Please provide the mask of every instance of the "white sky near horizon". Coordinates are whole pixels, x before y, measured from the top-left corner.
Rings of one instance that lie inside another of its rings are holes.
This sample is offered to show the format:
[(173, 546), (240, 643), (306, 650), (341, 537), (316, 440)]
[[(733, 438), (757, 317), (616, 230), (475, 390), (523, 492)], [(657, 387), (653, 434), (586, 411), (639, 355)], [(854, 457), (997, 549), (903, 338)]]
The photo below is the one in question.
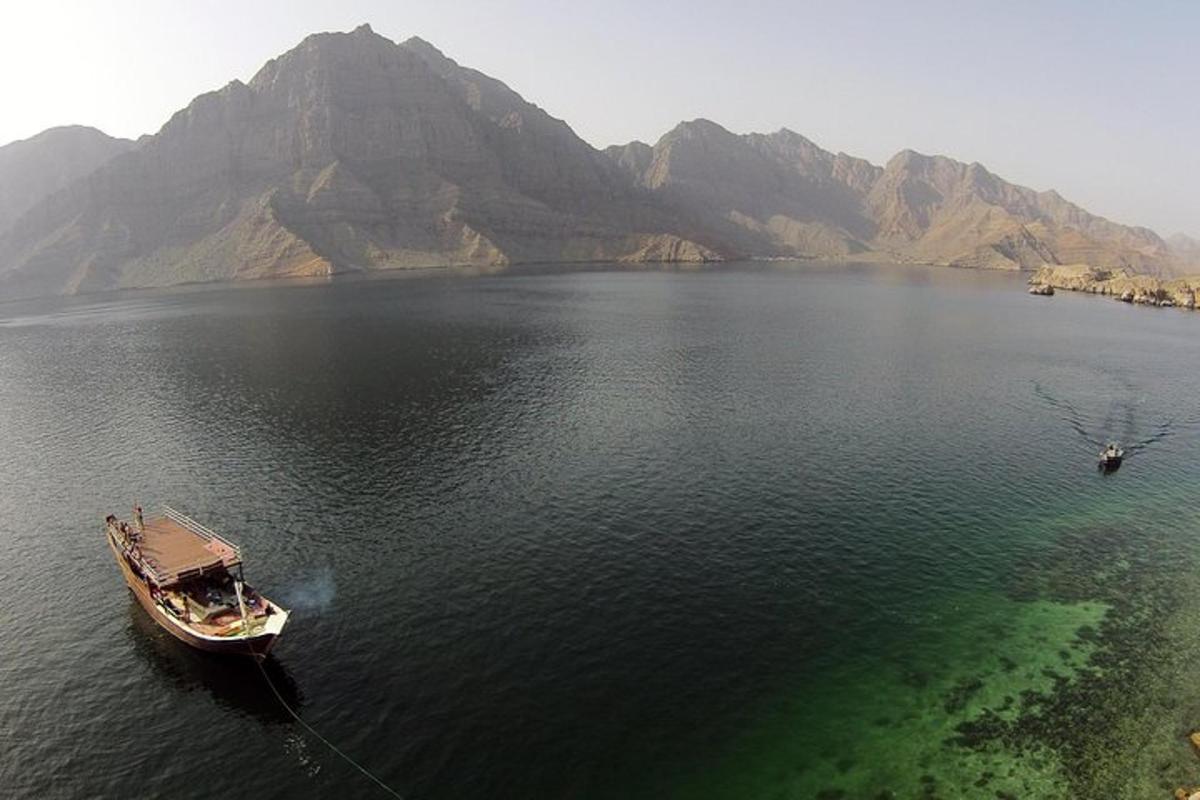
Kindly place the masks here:
[(196, 95), (253, 75), (265, 61), (292, 47), (311, 31), (351, 29), (364, 21), (393, 41), (419, 35), (459, 62), (498, 78), (600, 147), (637, 138), (651, 143), (681, 120), (705, 116), (738, 133), (792, 128), (824, 146), (882, 163), (904, 147), (981, 163), (1002, 177), (1038, 189), (1055, 188), (1067, 198), (1116, 221), (1200, 237), (1200, 64), (1200, 3), (1108, 0), (986, 3), (969, 0), (911, 0), (907, 2), (746, 0), (740, 3), (612, 0), (597, 5), (542, 0), (431, 2), (276, 0), (147, 0), (0, 2), (0, 145), (60, 124), (86, 124), (125, 138), (153, 132)]

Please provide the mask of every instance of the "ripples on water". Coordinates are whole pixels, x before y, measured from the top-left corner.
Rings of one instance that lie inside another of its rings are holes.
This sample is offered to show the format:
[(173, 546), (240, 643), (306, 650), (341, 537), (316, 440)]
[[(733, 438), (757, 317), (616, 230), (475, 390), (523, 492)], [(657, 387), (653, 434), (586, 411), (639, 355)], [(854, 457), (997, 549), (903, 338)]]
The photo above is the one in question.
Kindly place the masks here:
[[(129, 599), (101, 541), (99, 519), (134, 502), (171, 502), (243, 543), (252, 581), (297, 612), (271, 666), (274, 679), (309, 721), (410, 797), (578, 796), (619, 797), (701, 793), (735, 796), (767, 784), (803, 797), (845, 756), (802, 741), (789, 745), (787, 773), (749, 780), (738, 748), (769, 749), (799, 726), (858, 708), (874, 687), (865, 672), (912, 671), (932, 652), (989, 654), (987, 621), (1017, 569), (1052, 546), (1047, 520), (1132, 498), (1162, 495), (1195, 481), (1197, 316), (1129, 308), (1088, 298), (1029, 299), (1015, 279), (940, 271), (802, 269), (696, 273), (592, 273), (362, 282), (324, 287), (211, 291), (0, 307), (0, 649), (0, 783), (21, 796), (323, 796), (361, 780), (295, 729), (255, 676), (180, 648), (155, 629)], [(1122, 439), (1137, 457), (1107, 480), (1094, 473), (1097, 441)], [(878, 720), (840, 720), (850, 741)], [(916, 677), (902, 699), (924, 714)], [(842, 764), (846, 782), (866, 768)]]

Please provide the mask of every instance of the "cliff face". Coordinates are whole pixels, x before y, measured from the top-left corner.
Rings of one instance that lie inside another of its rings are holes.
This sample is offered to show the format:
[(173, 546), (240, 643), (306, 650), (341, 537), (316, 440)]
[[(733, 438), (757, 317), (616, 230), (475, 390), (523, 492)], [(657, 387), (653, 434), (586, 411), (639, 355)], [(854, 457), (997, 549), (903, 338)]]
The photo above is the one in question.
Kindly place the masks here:
[(113, 138), (93, 128), (81, 126), (68, 126), (49, 129), (33, 137), (0, 147), (0, 231), (9, 227), (25, 212), (42, 200), (77, 179), (91, 172), (116, 156), (133, 148), (135, 144), (128, 140)]
[(323, 274), (343, 270), (451, 264), (501, 266), (512, 262), (716, 258), (715, 253), (670, 232), (619, 168), (573, 134), (565, 124), (526, 102), (498, 81), (458, 66), (422, 40), (396, 44), (362, 27), (349, 34), (317, 34), (264, 66), (248, 85), (235, 82), (195, 100), (137, 148), (40, 203), (0, 238), (0, 292), (13, 296), (211, 280)]

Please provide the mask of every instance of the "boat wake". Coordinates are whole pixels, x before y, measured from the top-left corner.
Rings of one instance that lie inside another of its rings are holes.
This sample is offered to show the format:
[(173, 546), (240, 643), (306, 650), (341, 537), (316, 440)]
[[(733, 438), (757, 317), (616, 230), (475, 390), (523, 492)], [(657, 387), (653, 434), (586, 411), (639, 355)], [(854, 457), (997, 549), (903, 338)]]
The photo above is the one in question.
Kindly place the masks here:
[(1127, 398), (1111, 397), (1104, 415), (1090, 416), (1080, 411), (1076, 405), (1067, 399), (1056, 396), (1035, 380), (1033, 386), (1034, 394), (1055, 412), (1081, 438), (1094, 448), (1102, 448), (1111, 442), (1120, 442), (1127, 459), (1165, 440), (1180, 431), (1200, 424), (1200, 414), (1194, 415), (1181, 421), (1174, 415), (1149, 421), (1139, 420), (1139, 408), (1143, 400), (1130, 397), (1136, 389), (1126, 381), (1121, 382)]

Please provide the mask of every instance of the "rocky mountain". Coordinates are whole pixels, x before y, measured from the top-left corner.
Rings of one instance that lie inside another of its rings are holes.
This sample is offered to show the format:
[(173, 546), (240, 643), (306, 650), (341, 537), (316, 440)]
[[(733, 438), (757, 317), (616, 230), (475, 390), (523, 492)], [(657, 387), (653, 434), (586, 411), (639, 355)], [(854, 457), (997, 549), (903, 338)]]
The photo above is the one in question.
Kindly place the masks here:
[(111, 137), (93, 128), (81, 126), (66, 126), (49, 129), (33, 137), (0, 147), (0, 231), (8, 228), (27, 210), (71, 182), (93, 171), (114, 157), (131, 149), (135, 145), (131, 141)]
[(651, 147), (639, 142), (608, 149), (604, 152), (677, 219), (688, 235), (729, 256), (843, 256), (867, 251), (875, 230), (863, 200), (882, 170), (865, 161), (841, 154), (830, 154), (798, 134), (785, 129), (772, 134), (736, 135), (708, 120), (700, 119), (680, 124)]
[(1172, 252), (1185, 268), (1200, 271), (1200, 240), (1181, 233), (1177, 233), (1168, 238), (1167, 242)]
[(1123, 226), (1090, 214), (1052, 192), (1038, 192), (1008, 183), (979, 166), (904, 150), (883, 167), (820, 147), (793, 131), (738, 135), (704, 119), (682, 123), (651, 145), (636, 142), (598, 152), (569, 128), (495, 79), (456, 63), (417, 37), (397, 44), (363, 26), (349, 33), (315, 34), (264, 66), (246, 85), (238, 81), (196, 98), (137, 146), (85, 129), (59, 129), (0, 149), (0, 298), (206, 281), (320, 275), (346, 271), (431, 266), (498, 268), (518, 262), (693, 261), (763, 257), (897, 260), (989, 268), (1033, 269), (1047, 263), (1168, 273), (1193, 257), (1182, 239), (1169, 245), (1148, 229)]
[(500, 82), (461, 67), (418, 38), (397, 45), (363, 26), (350, 33), (316, 34), (262, 68), (247, 85), (237, 81), (199, 97), (133, 150), (36, 205), (0, 238), (0, 293), (17, 296), (211, 280), (330, 274), (334, 271), (450, 264), (492, 267), (517, 262), (607, 260), (703, 260), (717, 254), (678, 236), (618, 167), (576, 136), (567, 125), (526, 102)]
[(941, 156), (926, 156), (907, 149), (892, 158), (866, 198), (871, 217), (878, 223), (876, 246), (922, 260), (965, 266), (1032, 270), (1044, 264), (1088, 263), (1100, 267), (1161, 271), (1170, 268), (1169, 246), (1149, 229), (1123, 226), (1090, 214), (1052, 191), (1038, 192), (1003, 181), (978, 163), (966, 164)]
[(639, 142), (608, 148), (604, 153), (683, 219), (693, 238), (708, 241), (721, 252), (756, 256), (875, 257), (984, 268), (1033, 269), (1044, 264), (1090, 262), (1099, 266), (1166, 272), (1175, 263), (1168, 245), (1149, 229), (1123, 226), (1093, 215), (1051, 192), (1038, 192), (1006, 182), (979, 165), (904, 150), (882, 168), (844, 154), (827, 152), (802, 136), (784, 129), (772, 134), (736, 135), (705, 119), (679, 124), (652, 147)]

